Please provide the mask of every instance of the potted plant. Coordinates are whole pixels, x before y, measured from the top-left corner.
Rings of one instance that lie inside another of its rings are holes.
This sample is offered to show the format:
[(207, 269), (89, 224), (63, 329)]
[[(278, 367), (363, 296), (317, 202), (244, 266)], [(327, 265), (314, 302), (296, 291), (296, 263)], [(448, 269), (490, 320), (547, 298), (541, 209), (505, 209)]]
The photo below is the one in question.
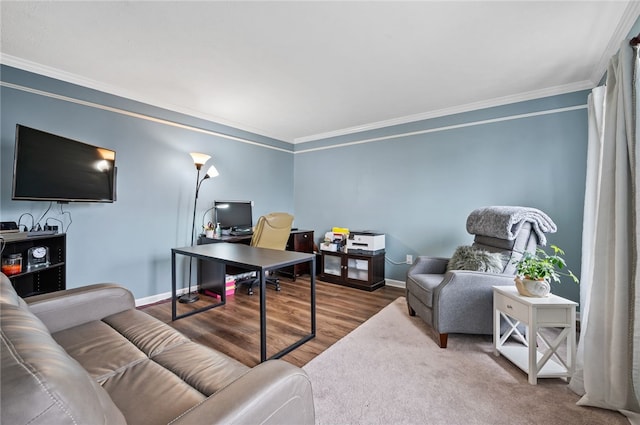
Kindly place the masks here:
[(537, 248), (535, 253), (525, 252), (520, 260), (515, 261), (517, 275), (515, 279), (517, 289), (521, 295), (533, 297), (546, 297), (550, 292), (550, 280), (560, 283), (560, 275), (570, 277), (575, 283), (579, 283), (579, 281), (572, 271), (567, 268), (566, 261), (561, 257), (566, 253), (556, 245), (551, 245), (554, 255), (550, 255), (541, 248)]

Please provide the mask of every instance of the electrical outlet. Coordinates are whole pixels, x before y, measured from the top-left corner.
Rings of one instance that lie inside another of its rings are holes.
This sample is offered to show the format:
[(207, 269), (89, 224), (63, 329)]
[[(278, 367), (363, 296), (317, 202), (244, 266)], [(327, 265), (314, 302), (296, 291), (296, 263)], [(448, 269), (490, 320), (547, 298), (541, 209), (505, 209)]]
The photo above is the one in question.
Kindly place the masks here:
[(407, 254), (406, 257), (406, 264), (411, 264), (409, 265), (413, 264), (413, 256), (409, 254)]

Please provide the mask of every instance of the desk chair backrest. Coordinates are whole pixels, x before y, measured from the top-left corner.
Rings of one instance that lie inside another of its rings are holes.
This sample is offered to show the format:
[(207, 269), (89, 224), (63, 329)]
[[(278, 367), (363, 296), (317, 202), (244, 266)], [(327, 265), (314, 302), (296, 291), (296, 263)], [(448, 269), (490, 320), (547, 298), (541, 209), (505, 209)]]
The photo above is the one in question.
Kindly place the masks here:
[(255, 227), (251, 241), (251, 246), (281, 250), (285, 250), (288, 239), (290, 235), (291, 228), (294, 218), (292, 215), (284, 212), (274, 212), (260, 217)]

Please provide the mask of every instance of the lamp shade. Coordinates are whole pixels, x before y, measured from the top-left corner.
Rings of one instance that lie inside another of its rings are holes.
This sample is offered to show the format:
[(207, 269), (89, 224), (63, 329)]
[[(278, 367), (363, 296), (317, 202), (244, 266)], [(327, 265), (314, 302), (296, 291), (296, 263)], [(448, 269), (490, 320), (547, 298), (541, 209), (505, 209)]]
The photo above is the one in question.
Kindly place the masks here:
[(211, 157), (211, 156), (206, 154), (194, 152), (190, 153), (192, 157), (195, 165), (197, 169), (201, 169), (199, 168), (206, 163)]
[(218, 176), (219, 174), (218, 170), (212, 164), (208, 170), (206, 174), (207, 178), (208, 176), (209, 178)]

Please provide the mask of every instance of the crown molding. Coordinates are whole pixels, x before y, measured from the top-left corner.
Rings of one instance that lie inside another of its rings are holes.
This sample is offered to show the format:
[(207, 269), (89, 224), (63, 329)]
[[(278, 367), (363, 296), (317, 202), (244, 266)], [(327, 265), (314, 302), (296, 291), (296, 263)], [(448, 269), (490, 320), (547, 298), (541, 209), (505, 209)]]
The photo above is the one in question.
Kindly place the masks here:
[(115, 88), (99, 82), (55, 68), (44, 65), (0, 52), (0, 63), (9, 66), (48, 77), (89, 88), (109, 93), (116, 90)]
[(354, 140), (313, 148), (296, 150), (293, 154), (300, 154), (324, 150), (333, 149), (362, 144), (402, 138), (457, 129), (520, 119), (567, 112), (583, 109), (587, 109), (587, 104), (552, 109), (507, 116), (477, 121), (472, 121), (463, 123), (402, 133), (396, 133), (365, 139)]
[(294, 144), (298, 144), (357, 133), (398, 125), (467, 112), (526, 101), (583, 90), (590, 89), (597, 85), (593, 81), (587, 80), (569, 84), (507, 96), (431, 111), (372, 123), (304, 137), (294, 139)]
[(154, 122), (187, 130), (201, 133), (236, 141), (261, 147), (288, 153), (292, 153), (290, 150), (262, 143), (252, 140), (203, 128), (198, 127), (143, 114), (109, 106), (75, 98), (61, 95), (15, 84), (3, 81), (0, 81), (0, 86), (51, 98), (92, 108), (99, 109), (135, 118)]
[(620, 48), (621, 44), (627, 37), (633, 26), (640, 16), (640, 1), (631, 1), (627, 6), (619, 23), (616, 29), (612, 35), (595, 69), (591, 76), (591, 80), (594, 81), (594, 86), (598, 84), (606, 73), (609, 62), (611, 58)]
[[(55, 68), (50, 67), (9, 55), (0, 52), (0, 63), (30, 72), (103, 92), (131, 100), (140, 102), (190, 116), (202, 119), (292, 144), (298, 144), (368, 131), (398, 125), (483, 109), (583, 90), (595, 87), (598, 81), (590, 80), (507, 96), (431, 111), (366, 124), (297, 138), (292, 141), (266, 134), (264, 131), (246, 126), (217, 117), (209, 116), (187, 108), (180, 107), (146, 98), (138, 93), (109, 85)], [(626, 25), (620, 25), (618, 31), (622, 33)], [(631, 27), (629, 27), (622, 37), (626, 36)], [(640, 2), (635, 4), (640, 11)]]
[(48, 77), (102, 92), (134, 101), (143, 103), (171, 111), (223, 125), (251, 133), (288, 143), (292, 142), (276, 136), (268, 134), (264, 131), (219, 117), (205, 114), (191, 109), (160, 101), (148, 97), (136, 92), (90, 79), (62, 70), (44, 65), (0, 52), (0, 63), (9, 66)]

